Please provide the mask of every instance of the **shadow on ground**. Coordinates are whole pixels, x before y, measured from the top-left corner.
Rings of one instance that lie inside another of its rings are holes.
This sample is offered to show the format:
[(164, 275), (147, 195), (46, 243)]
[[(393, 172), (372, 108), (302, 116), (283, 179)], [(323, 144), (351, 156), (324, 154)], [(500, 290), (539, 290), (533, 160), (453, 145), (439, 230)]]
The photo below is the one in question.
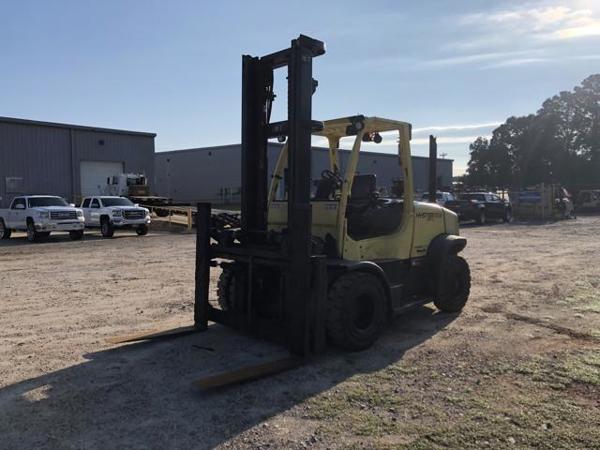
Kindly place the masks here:
[(112, 238), (103, 238), (99, 231), (87, 231), (86, 229), (84, 236), (81, 240), (71, 240), (68, 233), (54, 233), (46, 238), (41, 238), (38, 242), (32, 243), (28, 241), (25, 233), (14, 233), (10, 239), (0, 240), (0, 248), (4, 248), (21, 246), (23, 245), (32, 246), (48, 244), (63, 244), (72, 243), (74, 244), (89, 241), (99, 241), (111, 239), (144, 239), (166, 233), (162, 230), (156, 231), (158, 232), (151, 231), (149, 235), (143, 236), (138, 236), (134, 230), (117, 230)]
[(429, 307), (422, 307), (398, 318), (374, 347), (364, 352), (345, 353), (332, 350), (305, 366), (268, 378), (211, 392), (200, 392), (191, 382), (204, 376), (250, 364), (271, 360), (285, 354), (281, 348), (240, 335), (219, 325), (212, 325), (207, 332), (160, 342), (136, 344), (107, 349), (87, 355), (82, 363), (0, 389), (0, 434), (3, 448), (208, 448), (222, 443), (272, 416), (279, 414), (357, 374), (378, 371), (402, 359), (406, 351), (427, 340), (455, 319), (456, 315), (440, 313)]

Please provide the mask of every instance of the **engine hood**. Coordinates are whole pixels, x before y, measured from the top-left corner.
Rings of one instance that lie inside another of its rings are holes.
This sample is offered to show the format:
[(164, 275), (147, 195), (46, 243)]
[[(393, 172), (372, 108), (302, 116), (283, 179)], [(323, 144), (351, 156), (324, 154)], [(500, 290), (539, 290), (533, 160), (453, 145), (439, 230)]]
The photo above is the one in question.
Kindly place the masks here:
[(30, 208), (36, 211), (49, 211), (47, 212), (56, 211), (78, 211), (81, 209), (76, 207), (68, 206), (39, 206), (41, 207), (36, 207)]
[(142, 211), (146, 212), (150, 211), (146, 208), (137, 206), (111, 206), (105, 208), (111, 211)]

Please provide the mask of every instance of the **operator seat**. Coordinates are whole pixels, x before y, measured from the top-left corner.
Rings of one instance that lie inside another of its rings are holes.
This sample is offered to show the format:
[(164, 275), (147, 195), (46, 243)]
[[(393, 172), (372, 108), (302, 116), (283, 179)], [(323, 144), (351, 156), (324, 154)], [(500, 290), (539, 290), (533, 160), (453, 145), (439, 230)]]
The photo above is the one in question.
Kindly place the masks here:
[(351, 195), (349, 199), (346, 213), (349, 236), (353, 239), (358, 240), (389, 234), (398, 228), (402, 221), (403, 203), (403, 199), (379, 198), (376, 186), (376, 177), (373, 173), (366, 175), (357, 175), (354, 177)]

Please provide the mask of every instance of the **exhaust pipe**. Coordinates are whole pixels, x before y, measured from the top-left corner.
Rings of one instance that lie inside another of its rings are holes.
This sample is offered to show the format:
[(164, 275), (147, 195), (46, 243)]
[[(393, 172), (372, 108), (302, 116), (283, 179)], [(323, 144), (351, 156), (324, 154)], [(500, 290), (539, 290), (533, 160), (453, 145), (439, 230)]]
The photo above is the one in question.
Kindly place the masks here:
[(436, 203), (437, 183), (437, 141), (435, 136), (431, 135), (429, 137), (429, 174), (428, 191), (429, 197), (428, 201), (431, 203)]

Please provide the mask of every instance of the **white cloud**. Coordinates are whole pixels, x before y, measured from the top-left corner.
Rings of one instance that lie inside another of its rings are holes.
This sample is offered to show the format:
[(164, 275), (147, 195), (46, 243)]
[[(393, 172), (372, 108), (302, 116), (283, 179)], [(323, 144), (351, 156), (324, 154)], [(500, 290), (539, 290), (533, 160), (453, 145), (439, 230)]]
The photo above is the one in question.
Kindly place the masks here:
[[(482, 135), (471, 135), (471, 136), (441, 137), (437, 137), (437, 141), (438, 145), (443, 144), (470, 144)], [(411, 141), (411, 145), (429, 145), (429, 138), (416, 138)], [(483, 136), (482, 137), (488, 138), (491, 136)]]
[(548, 58), (512, 58), (514, 59), (509, 59), (490, 64), (482, 67), (482, 69), (498, 68), (505, 67), (509, 67), (527, 65), (541, 63), (551, 62), (552, 60)]
[(454, 125), (436, 125), (424, 127), (417, 128), (413, 128), (413, 133), (415, 134), (423, 132), (434, 131), (441, 131), (464, 130), (471, 130), (485, 128), (491, 128), (499, 126), (503, 122), (489, 122), (485, 123), (470, 124)]
[[(585, 54), (587, 50), (571, 46), (574, 41), (580, 39), (583, 45), (589, 43), (582, 40), (600, 36), (600, 0), (573, 0), (561, 4), (554, 0), (538, 0), (525, 2), (516, 7), (484, 11), (461, 15), (456, 18), (461, 39), (444, 45), (446, 51), (460, 53), (440, 60), (437, 65), (449, 65), (482, 63), (479, 68), (484, 69), (524, 66), (535, 64), (560, 62), (570, 59), (575, 60), (596, 59)], [(565, 45), (570, 45), (569, 49), (565, 50)]]
[(577, 8), (560, 5), (540, 5), (536, 7), (526, 6), (518, 8), (497, 11), (489, 13), (476, 13), (464, 15), (459, 18), (459, 25), (482, 27), (492, 31), (493, 36), (497, 32), (504, 32), (507, 39), (512, 39), (515, 35), (524, 36), (539, 40), (561, 40), (600, 35), (600, 11), (589, 8)]

